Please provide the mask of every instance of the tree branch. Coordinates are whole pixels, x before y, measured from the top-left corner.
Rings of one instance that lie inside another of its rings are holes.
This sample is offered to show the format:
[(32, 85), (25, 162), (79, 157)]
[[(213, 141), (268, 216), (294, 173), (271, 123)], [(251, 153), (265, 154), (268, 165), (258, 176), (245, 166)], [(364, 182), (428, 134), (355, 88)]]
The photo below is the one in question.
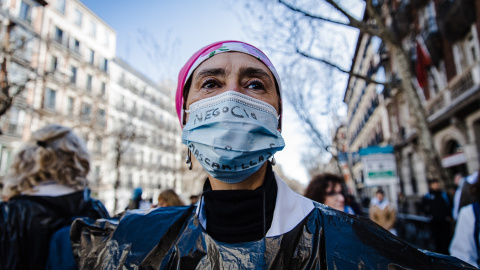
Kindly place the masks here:
[(347, 70), (342, 68), (335, 64), (327, 60), (313, 56), (302, 51), (300, 51), (297, 47), (297, 53), (301, 55), (306, 58), (317, 61), (323, 63), (340, 71), (354, 77), (365, 80), (367, 84), (372, 83), (382, 85), (386, 87), (390, 87), (392, 83), (380, 82), (375, 80), (371, 78), (361, 74), (355, 73), (351, 70)]
[(283, 5), (289, 9), (293, 11), (301, 14), (306, 17), (332, 23), (335, 24), (345, 26), (356, 28), (363, 32), (367, 33), (371, 35), (378, 36), (380, 35), (379, 31), (374, 27), (370, 26), (364, 22), (356, 19), (351, 15), (345, 9), (338, 5), (335, 1), (331, 0), (324, 0), (345, 16), (350, 22), (346, 23), (326, 18), (318, 15), (314, 15), (304, 10), (298, 8), (288, 3), (283, 0), (278, 0), (279, 3)]
[(289, 9), (293, 11), (301, 14), (306, 17), (323, 21), (335, 24), (345, 26), (352, 27), (352, 25), (351, 24), (338, 21), (330, 19), (316, 15), (314, 15), (308, 12), (295, 7), (292, 5), (283, 1), (284, 0), (278, 0), (278, 2), (282, 4)]

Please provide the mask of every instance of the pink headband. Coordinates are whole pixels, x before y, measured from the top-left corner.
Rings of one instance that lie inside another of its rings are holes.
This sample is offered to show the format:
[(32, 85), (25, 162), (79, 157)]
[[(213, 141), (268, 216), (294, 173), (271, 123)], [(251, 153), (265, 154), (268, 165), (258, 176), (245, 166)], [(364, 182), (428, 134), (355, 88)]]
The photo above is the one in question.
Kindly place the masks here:
[(182, 119), (183, 117), (183, 107), (185, 100), (183, 100), (184, 86), (188, 79), (194, 71), (201, 63), (217, 54), (225, 52), (242, 52), (253, 56), (258, 59), (267, 66), (272, 73), (278, 85), (280, 96), (281, 94), (281, 86), (279, 77), (273, 65), (264, 53), (255, 47), (246, 43), (238, 41), (220, 41), (206, 46), (195, 53), (187, 62), (180, 71), (178, 78), (178, 81), (176, 95), (176, 110), (181, 126), (183, 127)]

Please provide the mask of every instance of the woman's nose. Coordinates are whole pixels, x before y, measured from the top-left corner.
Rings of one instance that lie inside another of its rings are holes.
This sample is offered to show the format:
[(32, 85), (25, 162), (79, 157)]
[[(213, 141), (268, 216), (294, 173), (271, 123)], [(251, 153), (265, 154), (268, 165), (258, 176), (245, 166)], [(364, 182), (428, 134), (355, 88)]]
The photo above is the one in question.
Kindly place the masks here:
[(236, 80), (229, 80), (226, 85), (225, 90), (228, 91), (233, 91), (241, 93), (243, 93), (242, 90), (242, 89)]

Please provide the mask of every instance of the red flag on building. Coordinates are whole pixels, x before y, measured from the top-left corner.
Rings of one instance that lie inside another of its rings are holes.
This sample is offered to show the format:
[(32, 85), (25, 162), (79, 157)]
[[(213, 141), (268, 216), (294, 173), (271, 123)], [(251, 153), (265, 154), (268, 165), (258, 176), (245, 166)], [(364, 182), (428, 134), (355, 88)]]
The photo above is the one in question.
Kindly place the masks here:
[(429, 53), (425, 45), (421, 39), (417, 37), (416, 48), (417, 59), (416, 63), (415, 68), (417, 80), (419, 84), (422, 88), (426, 87), (428, 82), (428, 78), (427, 67), (431, 65), (431, 58)]

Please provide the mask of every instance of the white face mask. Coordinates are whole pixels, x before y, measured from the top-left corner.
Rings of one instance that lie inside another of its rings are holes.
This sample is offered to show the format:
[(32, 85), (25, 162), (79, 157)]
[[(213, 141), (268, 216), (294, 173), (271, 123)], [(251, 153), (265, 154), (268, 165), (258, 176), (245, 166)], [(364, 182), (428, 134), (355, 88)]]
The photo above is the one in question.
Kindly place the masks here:
[(278, 116), (275, 108), (267, 103), (234, 91), (228, 91), (219, 95), (192, 103), (188, 111), (189, 119), (183, 130), (181, 142), (188, 146), (190, 150), (207, 172), (213, 177), (225, 183), (237, 183), (244, 180), (257, 171), (268, 158), (272, 157), (274, 153), (283, 149), (285, 144), (281, 134), (277, 129), (278, 125)]

